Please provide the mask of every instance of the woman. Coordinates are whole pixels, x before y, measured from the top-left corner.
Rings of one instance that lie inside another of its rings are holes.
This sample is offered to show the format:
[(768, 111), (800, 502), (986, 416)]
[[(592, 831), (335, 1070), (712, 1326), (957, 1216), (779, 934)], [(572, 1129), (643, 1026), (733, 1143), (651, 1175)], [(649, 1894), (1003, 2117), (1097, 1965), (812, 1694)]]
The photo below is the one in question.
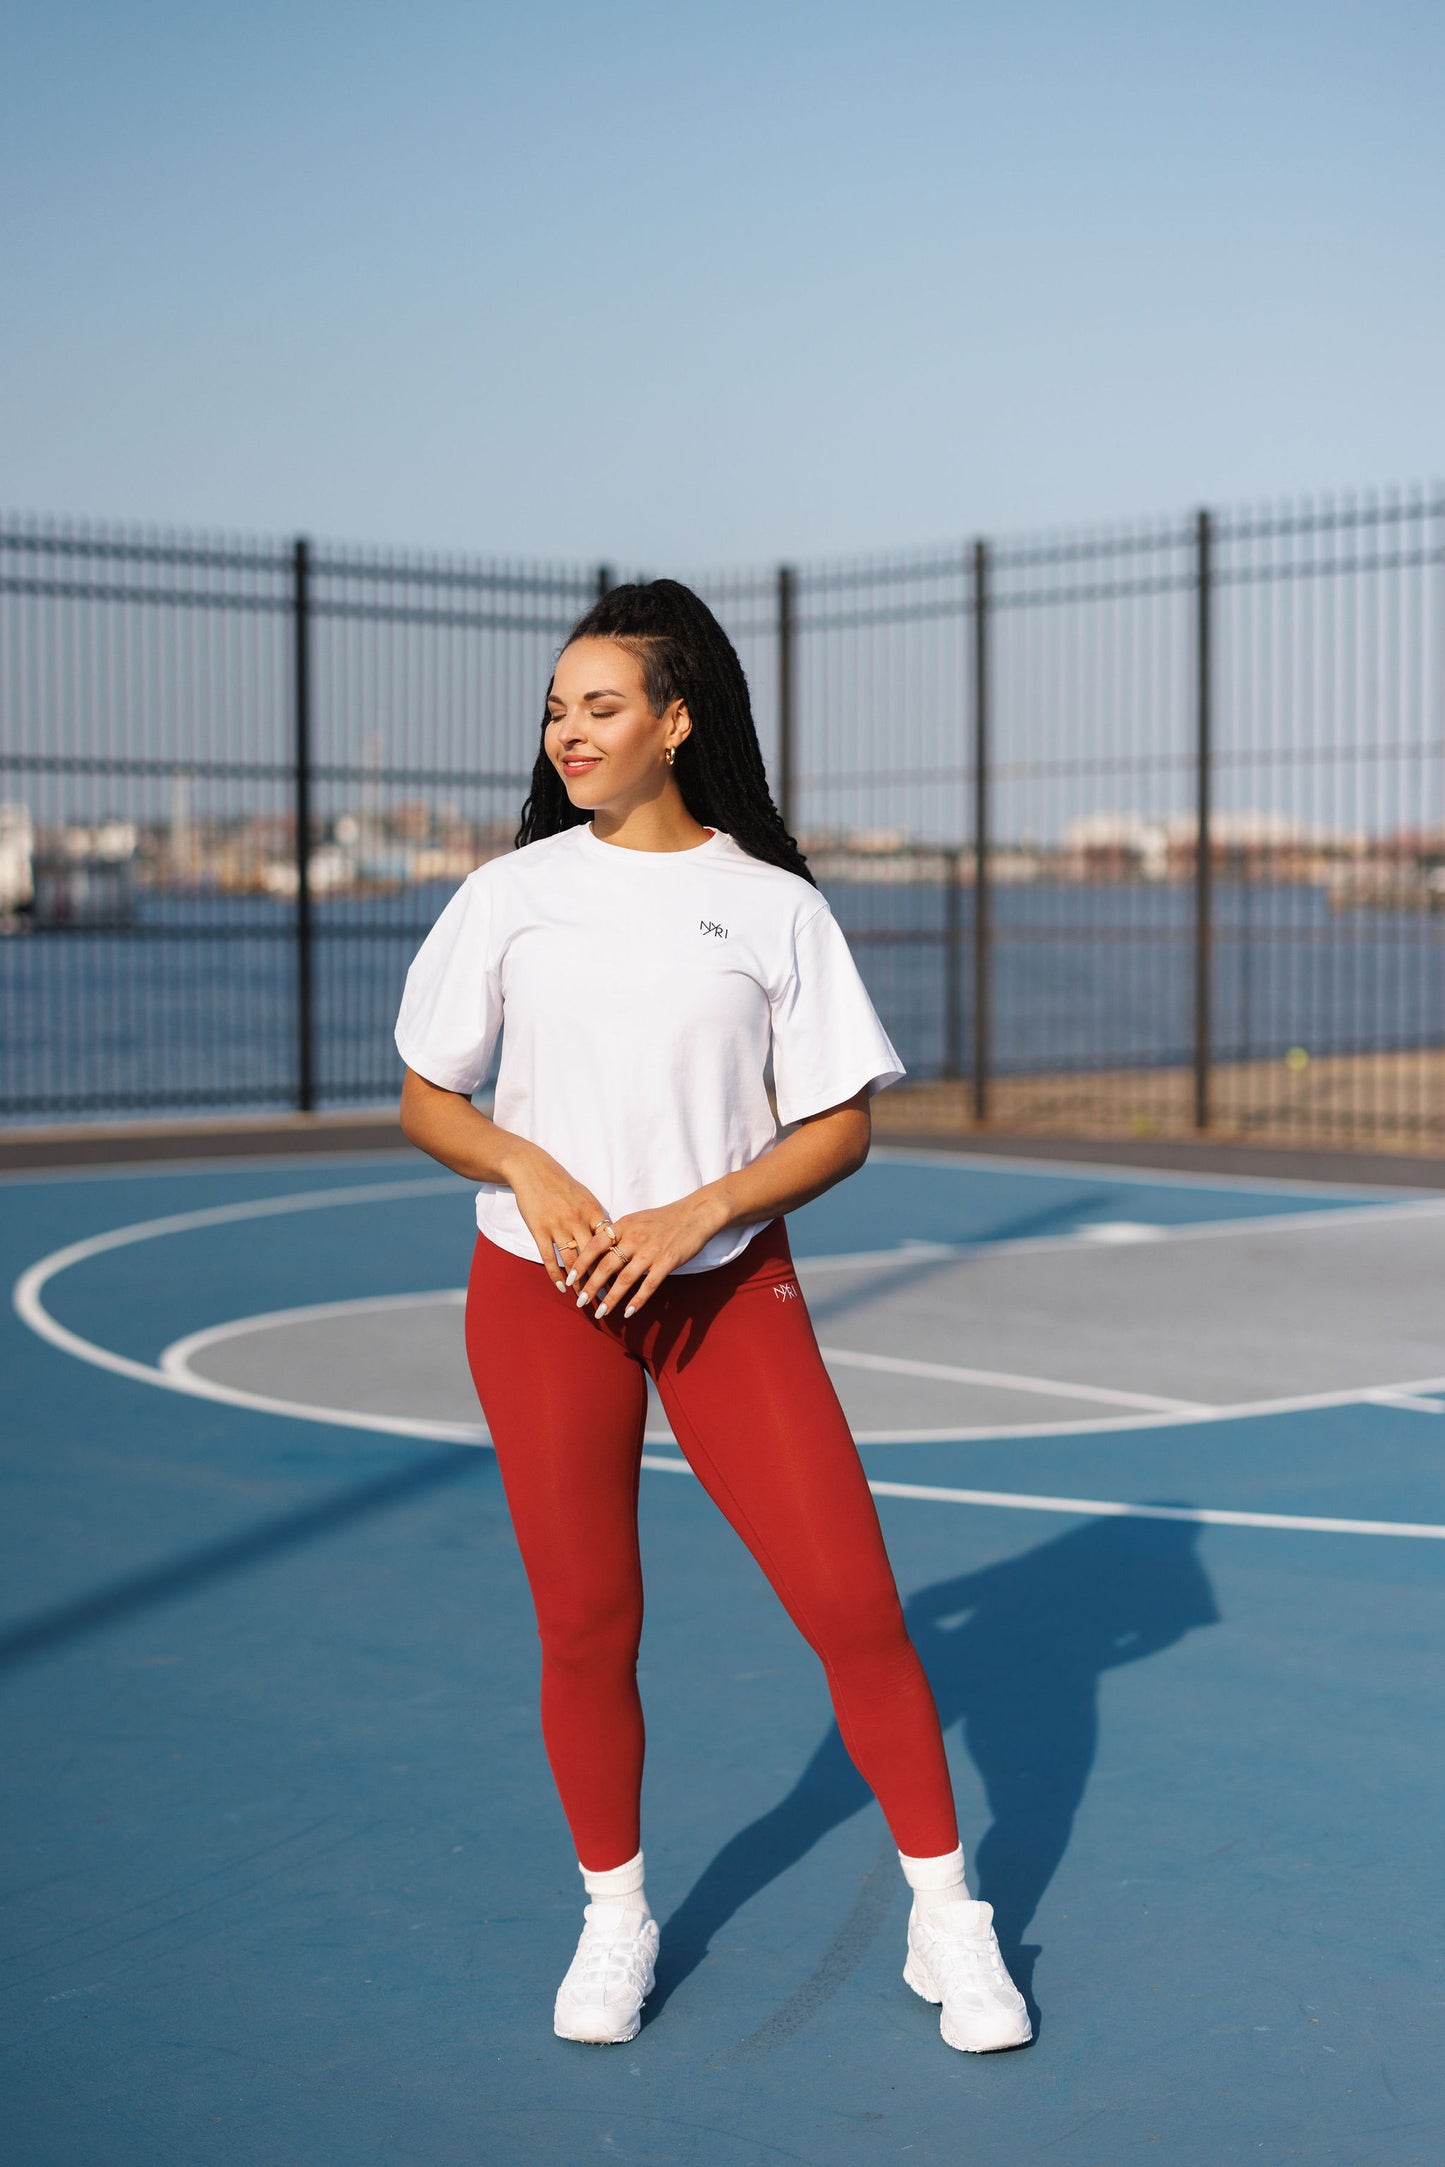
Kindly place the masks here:
[[(913, 1893), (904, 1979), (942, 2010), (943, 2039), (968, 2052), (1021, 2044), (1031, 2036), (1027, 2013), (1001, 1962), (988, 1905), (969, 1900), (941, 1731), (931, 1693), (904, 1624), (873, 1501), (794, 1274), (783, 1216), (860, 1168), (870, 1147), (869, 1096), (904, 1074), (835, 922), (770, 799), (741, 663), (716, 618), (688, 588), (665, 580), (614, 589), (581, 619), (558, 659), (514, 853), (477, 868), (448, 905), (410, 968), (395, 1036), (406, 1067), (401, 1123), (412, 1142), (480, 1186), (466, 1344), (534, 1601), (542, 1648), (541, 1717), (545, 1744), (589, 1899), (577, 1952), (556, 1996), (557, 2035), (597, 2043), (631, 2040), (653, 1981), (659, 1934), (645, 1897), (639, 1815), (645, 1730), (635, 1677), (642, 1611), (636, 1508), (649, 1375), (696, 1476), (745, 1542), (824, 1667), (844, 1742), (882, 1806)], [(503, 1033), (492, 1118), (471, 1106)], [(764, 1085), (771, 1052), (778, 1123)]]

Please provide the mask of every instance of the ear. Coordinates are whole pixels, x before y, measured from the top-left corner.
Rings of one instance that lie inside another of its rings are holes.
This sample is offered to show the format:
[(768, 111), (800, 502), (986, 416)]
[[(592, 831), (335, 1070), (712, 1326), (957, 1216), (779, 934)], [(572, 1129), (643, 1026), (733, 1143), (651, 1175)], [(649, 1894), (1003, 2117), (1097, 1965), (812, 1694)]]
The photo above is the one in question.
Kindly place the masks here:
[(671, 703), (670, 719), (673, 723), (680, 726), (680, 733), (676, 741), (679, 745), (691, 731), (691, 719), (685, 701), (680, 698)]

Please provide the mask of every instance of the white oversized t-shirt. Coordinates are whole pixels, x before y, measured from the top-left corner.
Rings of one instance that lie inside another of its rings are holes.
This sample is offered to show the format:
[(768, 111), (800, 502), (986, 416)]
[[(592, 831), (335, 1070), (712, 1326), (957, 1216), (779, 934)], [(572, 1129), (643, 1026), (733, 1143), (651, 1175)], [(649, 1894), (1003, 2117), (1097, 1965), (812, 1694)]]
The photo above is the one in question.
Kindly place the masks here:
[[(435, 1085), (472, 1096), (487, 1074), (499, 1031), (503, 1043), (492, 1111), (497, 1124), (538, 1144), (594, 1193), (611, 1218), (666, 1204), (753, 1162), (778, 1140), (764, 1080), (770, 1050), (778, 1115), (784, 1127), (843, 1102), (867, 1085), (870, 1095), (905, 1074), (825, 898), (804, 878), (755, 858), (720, 830), (685, 852), (649, 852), (604, 842), (585, 822), (485, 863), (469, 876), (443, 912), (409, 969), (395, 1036), (405, 1065)], [(477, 1197), (477, 1225), (491, 1240), (522, 1258), (541, 1260), (509, 1187), (484, 1183)], [(695, 1273), (733, 1260), (765, 1219), (728, 1227), (675, 1270)]]

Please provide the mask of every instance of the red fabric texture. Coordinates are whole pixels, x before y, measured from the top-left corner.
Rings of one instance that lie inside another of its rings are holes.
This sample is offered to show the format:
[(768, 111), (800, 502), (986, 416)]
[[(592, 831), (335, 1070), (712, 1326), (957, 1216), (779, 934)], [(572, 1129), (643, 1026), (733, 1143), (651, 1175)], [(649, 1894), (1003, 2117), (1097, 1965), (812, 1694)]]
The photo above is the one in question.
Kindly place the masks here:
[(542, 1646), (541, 1716), (546, 1750), (581, 1864), (606, 1872), (639, 1851), (644, 1724), (635, 1675), (643, 1607), (636, 1506), (650, 1374), (682, 1450), (701, 1483), (745, 1543), (824, 1668), (844, 1743), (880, 1803), (898, 1848), (914, 1858), (950, 1852), (958, 1842), (953, 1796), (935, 1702), (904, 1622), (873, 1499), (795, 1276), (785, 1222), (772, 1219), (728, 1265), (669, 1278), (633, 1320), (579, 1309), (541, 1266), (478, 1236), (468, 1293), (465, 1340), (474, 1382), (494, 1446), (532, 1597)]

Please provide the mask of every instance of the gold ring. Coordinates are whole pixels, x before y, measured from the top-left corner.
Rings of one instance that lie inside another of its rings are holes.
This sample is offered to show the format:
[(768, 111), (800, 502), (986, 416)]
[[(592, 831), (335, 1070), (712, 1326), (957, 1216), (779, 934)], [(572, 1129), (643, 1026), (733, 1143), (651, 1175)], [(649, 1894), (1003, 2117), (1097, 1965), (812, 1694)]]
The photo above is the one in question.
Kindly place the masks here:
[(578, 1249), (580, 1245), (576, 1240), (568, 1239), (557, 1245), (563, 1249), (568, 1248)]

